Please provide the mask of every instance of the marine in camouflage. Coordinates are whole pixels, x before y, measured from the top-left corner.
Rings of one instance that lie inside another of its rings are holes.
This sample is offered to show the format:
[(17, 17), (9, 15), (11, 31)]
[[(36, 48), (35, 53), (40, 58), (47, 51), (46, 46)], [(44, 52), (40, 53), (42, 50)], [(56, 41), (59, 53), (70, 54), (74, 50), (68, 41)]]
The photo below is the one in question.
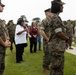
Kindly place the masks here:
[[(43, 48), (44, 52), (43, 61), (43, 66), (44, 68), (48, 68), (50, 64), (49, 49), (49, 46), (47, 41), (43, 38)], [(50, 37), (50, 18), (46, 18), (42, 20), (42, 25), (41, 29), (43, 29), (47, 37)]]
[(65, 41), (59, 38), (59, 36), (57, 36), (55, 31), (57, 28), (61, 28), (63, 33), (65, 32), (65, 29), (62, 23), (62, 21), (58, 15), (56, 14), (54, 14), (51, 19), (50, 28), (50, 33), (51, 33), (49, 45), (51, 46), (49, 46), (50, 48), (50, 52), (49, 50), (51, 59), (50, 62), (51, 60), (50, 74), (51, 75), (63, 75), (64, 61), (64, 57), (65, 45)]
[[(0, 75), (2, 75), (4, 71), (5, 67), (5, 52), (6, 48), (4, 46), (0, 45)], [(5, 29), (0, 20), (0, 37), (4, 40), (2, 41), (6, 41), (6, 34), (5, 36), (6, 32)]]
[[(16, 25), (12, 24), (10, 25), (7, 26), (7, 27), (10, 39), (11, 44), (10, 49), (12, 52), (14, 40), (15, 33), (15, 29)], [(10, 22), (12, 22), (11, 20)]]

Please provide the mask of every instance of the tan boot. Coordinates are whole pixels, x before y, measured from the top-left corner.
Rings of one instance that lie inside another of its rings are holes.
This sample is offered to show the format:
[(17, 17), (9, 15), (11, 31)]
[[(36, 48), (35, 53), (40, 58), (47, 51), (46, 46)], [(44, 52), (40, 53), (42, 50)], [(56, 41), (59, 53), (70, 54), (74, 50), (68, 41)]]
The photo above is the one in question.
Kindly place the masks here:
[(45, 68), (43, 68), (43, 72), (48, 72), (49, 71), (49, 67)]

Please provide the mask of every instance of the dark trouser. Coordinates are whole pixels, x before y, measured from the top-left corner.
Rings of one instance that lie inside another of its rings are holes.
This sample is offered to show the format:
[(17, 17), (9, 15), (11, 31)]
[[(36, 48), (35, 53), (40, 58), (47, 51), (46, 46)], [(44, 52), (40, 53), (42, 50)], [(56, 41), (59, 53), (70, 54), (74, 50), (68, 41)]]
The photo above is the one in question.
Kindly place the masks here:
[(76, 35), (74, 38), (74, 42), (76, 45)]
[(52, 51), (50, 55), (52, 59), (51, 60), (51, 66), (50, 71), (50, 75), (63, 75), (64, 63), (64, 51), (60, 52), (62, 51)]
[(13, 42), (15, 45), (14, 37), (12, 38), (10, 38), (11, 45), (10, 48), (11, 52), (13, 49)]
[(10, 49), (12, 53), (13, 47), (13, 43), (11, 41), (11, 44)]
[[(2, 53), (0, 53), (0, 75), (3, 75), (4, 69), (5, 69), (5, 50), (3, 50), (4, 51), (4, 53), (2, 52)], [(1, 52), (1, 51), (0, 51)]]
[(5, 63), (1, 63), (0, 66), (1, 66), (0, 69), (0, 75), (3, 75), (5, 67)]
[(31, 37), (30, 40), (30, 53), (34, 52), (33, 51), (32, 50), (34, 46), (34, 51), (35, 53), (37, 50), (37, 38)]
[(68, 43), (69, 45), (70, 48), (72, 44), (72, 37), (69, 37)]
[(44, 53), (43, 60), (43, 65), (42, 63), (43, 67), (44, 68), (48, 68), (50, 64), (50, 59), (51, 61), (49, 53), (49, 46), (47, 42), (43, 41), (43, 49)]
[(23, 44), (19, 44), (17, 45), (16, 46), (16, 62), (22, 61), (23, 60), (22, 56), (24, 51), (24, 48)]
[(68, 43), (67, 41), (66, 43), (66, 50), (69, 46), (70, 49), (72, 45), (72, 37), (69, 37)]

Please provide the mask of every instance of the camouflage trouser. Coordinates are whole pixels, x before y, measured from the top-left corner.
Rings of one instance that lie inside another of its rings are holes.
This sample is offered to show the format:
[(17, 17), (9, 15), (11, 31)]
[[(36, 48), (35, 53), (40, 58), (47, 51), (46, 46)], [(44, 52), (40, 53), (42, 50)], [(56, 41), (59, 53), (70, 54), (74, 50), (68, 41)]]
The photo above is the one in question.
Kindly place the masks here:
[(10, 49), (12, 52), (13, 48), (13, 43), (16, 43), (14, 41), (14, 37), (11, 37), (10, 40), (11, 44)]
[(76, 35), (74, 38), (74, 42), (76, 45)]
[(53, 51), (52, 51), (50, 55), (51, 57), (51, 64), (50, 71), (50, 75), (63, 75), (64, 62), (64, 51), (55, 51), (57, 52)]
[(68, 43), (69, 45), (70, 48), (72, 44), (72, 37), (69, 37)]
[(3, 74), (5, 67), (5, 53), (0, 53), (0, 75), (4, 75)]
[(46, 68), (50, 65), (50, 61), (49, 52), (49, 46), (47, 42), (43, 43), (43, 49), (44, 53), (43, 60), (43, 67)]
[(3, 75), (5, 67), (5, 65), (6, 64), (2, 63), (0, 65), (0, 75)]

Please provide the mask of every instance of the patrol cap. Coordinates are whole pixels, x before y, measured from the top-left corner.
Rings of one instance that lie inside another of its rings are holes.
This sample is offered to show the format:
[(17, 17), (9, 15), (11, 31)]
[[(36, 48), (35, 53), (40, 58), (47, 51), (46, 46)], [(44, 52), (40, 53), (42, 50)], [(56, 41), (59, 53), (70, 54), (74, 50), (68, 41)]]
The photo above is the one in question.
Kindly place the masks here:
[(46, 13), (47, 12), (51, 12), (51, 8), (49, 8), (43, 11)]
[(32, 19), (32, 22), (40, 22), (41, 19), (38, 17), (36, 17)]
[(54, 0), (50, 3), (58, 3), (62, 5), (66, 4), (60, 0)]
[(32, 20), (32, 22), (40, 22), (40, 20)]
[(13, 20), (9, 20), (9, 22), (13, 22)]
[(0, 4), (3, 8), (5, 5), (1, 3), (1, 0), (0, 0)]

